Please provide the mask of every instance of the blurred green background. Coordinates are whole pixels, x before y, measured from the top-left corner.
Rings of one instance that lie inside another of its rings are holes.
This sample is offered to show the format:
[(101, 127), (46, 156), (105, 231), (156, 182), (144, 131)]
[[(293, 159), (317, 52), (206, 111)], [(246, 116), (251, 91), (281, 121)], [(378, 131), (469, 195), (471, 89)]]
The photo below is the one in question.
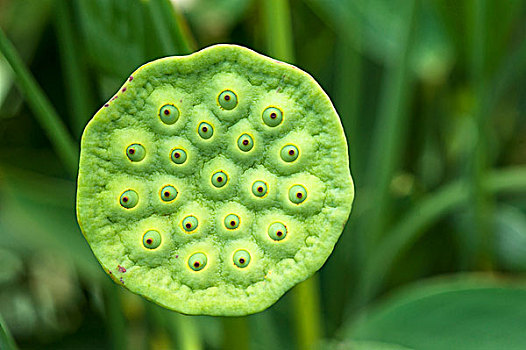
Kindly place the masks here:
[[(0, 0), (0, 348), (47, 349), (310, 349), (526, 349), (526, 80), (526, 2), (521, 0), (221, 0)], [(80, 134), (89, 119), (139, 65), (159, 57), (186, 54), (215, 43), (235, 43), (294, 64), (311, 74), (329, 94), (341, 118), (349, 141), (352, 173), (356, 184), (356, 201), (348, 224), (330, 259), (315, 276), (291, 290), (276, 304), (260, 314), (238, 318), (185, 316), (163, 309), (117, 286), (104, 274), (80, 232), (75, 217), (75, 183)]]

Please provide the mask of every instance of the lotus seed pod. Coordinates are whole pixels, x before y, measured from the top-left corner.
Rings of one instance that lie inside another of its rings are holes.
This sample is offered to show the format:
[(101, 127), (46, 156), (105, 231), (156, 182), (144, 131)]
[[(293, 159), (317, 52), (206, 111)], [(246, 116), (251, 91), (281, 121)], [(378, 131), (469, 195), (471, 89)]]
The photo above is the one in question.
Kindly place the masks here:
[(237, 316), (263, 311), (278, 300), (285, 292), (317, 271), (328, 258), (341, 233), (350, 213), (354, 192), (349, 166), (347, 144), (339, 118), (326, 94), (308, 73), (236, 45), (217, 45), (188, 56), (163, 58), (144, 65), (133, 73), (116, 95), (96, 113), (84, 131), (82, 138), (77, 195), (77, 217), (83, 233), (98, 260), (114, 281), (160, 305), (187, 314)]

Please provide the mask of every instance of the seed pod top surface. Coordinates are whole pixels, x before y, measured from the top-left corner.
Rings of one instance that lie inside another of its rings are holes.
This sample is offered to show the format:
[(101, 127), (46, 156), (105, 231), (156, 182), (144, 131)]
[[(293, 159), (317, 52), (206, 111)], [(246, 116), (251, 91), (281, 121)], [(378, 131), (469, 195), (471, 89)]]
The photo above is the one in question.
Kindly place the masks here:
[(141, 66), (90, 121), (82, 137), (77, 196), (77, 216), (84, 235), (104, 269), (117, 283), (163, 306), (187, 314), (244, 315), (264, 310), (280, 298), (288, 289), (310, 276), (324, 264), (339, 237), (350, 213), (354, 192), (349, 166), (347, 144), (339, 118), (328, 97), (311, 76), (297, 68), (235, 45), (216, 45), (188, 56), (163, 58)]

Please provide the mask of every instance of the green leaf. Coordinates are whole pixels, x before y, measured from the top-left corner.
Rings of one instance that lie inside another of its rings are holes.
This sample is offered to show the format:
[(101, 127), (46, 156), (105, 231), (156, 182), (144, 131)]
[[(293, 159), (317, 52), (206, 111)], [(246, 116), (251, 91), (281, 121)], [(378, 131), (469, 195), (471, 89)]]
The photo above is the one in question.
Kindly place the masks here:
[(465, 350), (474, 349), (480, 350), (489, 349), (526, 349), (526, 333), (523, 328), (526, 321), (526, 286), (503, 283), (503, 281), (477, 276), (461, 275), (430, 282), (420, 283), (391, 297), (347, 329), (347, 337), (358, 340), (376, 341), (399, 344), (406, 347), (425, 350), (444, 349), (454, 350), (459, 349)]

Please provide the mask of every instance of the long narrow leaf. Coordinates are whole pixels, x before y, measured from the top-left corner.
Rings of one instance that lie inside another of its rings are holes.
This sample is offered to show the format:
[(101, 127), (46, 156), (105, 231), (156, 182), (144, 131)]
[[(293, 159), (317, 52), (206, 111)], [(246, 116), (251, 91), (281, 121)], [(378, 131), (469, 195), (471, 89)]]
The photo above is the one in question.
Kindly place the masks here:
[(76, 136), (79, 137), (92, 112), (92, 91), (90, 87), (85, 64), (75, 35), (76, 33), (72, 23), (72, 18), (69, 6), (69, 1), (62, 0), (55, 1), (56, 8), (55, 19), (56, 31), (59, 44), (59, 49), (63, 70), (65, 74), (66, 95), (69, 96), (68, 103), (71, 124)]
[(13, 46), (7, 38), (4, 32), (0, 28), (0, 51), (4, 56), (14, 72), (19, 86), (26, 98), (37, 120), (45, 131), (62, 161), (67, 171), (75, 178), (77, 170), (79, 152), (78, 147), (50, 102), (34, 78), (26, 67)]
[[(425, 233), (425, 229), (429, 227), (461, 205), (465, 205), (470, 201), (468, 186), (463, 182), (458, 181), (444, 186), (428, 198), (415, 205), (413, 210), (406, 214), (385, 237), (367, 263), (362, 274), (363, 278), (360, 287), (364, 289), (363, 293), (371, 298), (377, 292), (381, 284), (397, 258)], [(492, 194), (526, 192), (526, 166), (508, 169), (494, 171), (484, 178), (483, 183), (485, 190)]]
[(13, 338), (12, 337), (1, 315), (0, 316), (0, 349), (10, 350), (14, 350), (18, 349)]

